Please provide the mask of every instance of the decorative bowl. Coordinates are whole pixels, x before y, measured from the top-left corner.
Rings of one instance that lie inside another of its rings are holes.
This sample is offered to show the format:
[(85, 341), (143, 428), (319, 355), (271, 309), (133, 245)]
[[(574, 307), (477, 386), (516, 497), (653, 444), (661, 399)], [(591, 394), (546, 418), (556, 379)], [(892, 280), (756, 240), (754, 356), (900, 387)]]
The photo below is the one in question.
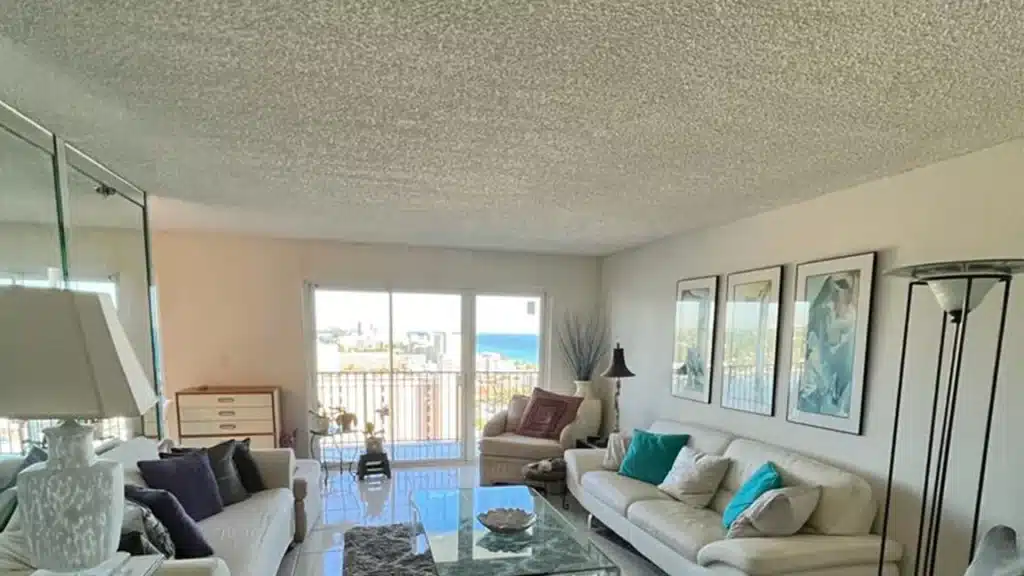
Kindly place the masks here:
[(477, 518), (480, 523), (489, 530), (495, 533), (502, 534), (512, 534), (522, 532), (533, 526), (536, 520), (536, 514), (517, 508), (495, 508), (482, 513), (478, 514)]

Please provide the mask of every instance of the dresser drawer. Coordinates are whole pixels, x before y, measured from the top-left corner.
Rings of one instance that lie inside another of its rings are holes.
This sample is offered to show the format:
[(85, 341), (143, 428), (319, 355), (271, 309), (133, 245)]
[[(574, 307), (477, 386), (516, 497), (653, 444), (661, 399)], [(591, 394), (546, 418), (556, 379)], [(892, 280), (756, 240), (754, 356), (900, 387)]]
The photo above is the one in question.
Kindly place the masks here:
[(188, 407), (205, 408), (240, 407), (271, 407), (273, 403), (272, 396), (268, 394), (179, 394), (177, 397), (179, 404), (182, 408)]
[(276, 447), (275, 441), (273, 435), (237, 435), (235, 436), (190, 437), (182, 437), (179, 445), (186, 448), (197, 448), (210, 447), (231, 439), (239, 440), (250, 439), (250, 449), (272, 449)]
[(270, 420), (226, 420), (213, 422), (196, 422), (180, 421), (179, 426), (179, 433), (183, 436), (212, 435), (274, 434), (274, 422)]
[(273, 421), (274, 417), (273, 409), (269, 406), (261, 407), (237, 407), (230, 404), (215, 408), (180, 407), (180, 422), (214, 422), (244, 420), (258, 420)]

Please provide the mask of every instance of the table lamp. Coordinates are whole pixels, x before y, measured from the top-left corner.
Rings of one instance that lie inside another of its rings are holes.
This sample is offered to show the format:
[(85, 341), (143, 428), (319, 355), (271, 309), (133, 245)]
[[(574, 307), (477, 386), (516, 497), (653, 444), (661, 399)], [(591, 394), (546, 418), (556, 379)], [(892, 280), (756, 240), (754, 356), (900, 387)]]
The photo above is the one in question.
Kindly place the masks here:
[(87, 571), (102, 574), (104, 566), (115, 564), (124, 508), (122, 464), (96, 459), (93, 448), (93, 429), (75, 420), (140, 416), (158, 401), (154, 390), (130, 344), (109, 296), (60, 290), (12, 287), (0, 289), (0, 399), (0, 416), (23, 420), (56, 418), (64, 420), (61, 425), (44, 430), (48, 447), (48, 461), (25, 468), (17, 477), (17, 496), (29, 554), (35, 567), (59, 573)]
[(615, 417), (615, 422), (613, 432), (619, 432), (619, 418), (620, 412), (619, 407), (619, 403), (621, 387), (621, 379), (635, 376), (626, 365), (624, 357), (624, 350), (617, 342), (613, 352), (612, 363), (602, 375), (604, 378), (616, 378), (616, 387), (614, 399)]

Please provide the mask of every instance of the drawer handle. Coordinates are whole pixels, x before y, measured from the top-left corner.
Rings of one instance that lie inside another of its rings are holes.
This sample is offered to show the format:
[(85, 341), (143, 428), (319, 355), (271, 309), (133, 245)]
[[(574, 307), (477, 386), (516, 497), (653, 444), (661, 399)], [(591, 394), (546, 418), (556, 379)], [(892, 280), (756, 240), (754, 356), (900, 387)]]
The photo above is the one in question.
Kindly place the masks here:
[(235, 398), (231, 397), (218, 397), (217, 400), (218, 403), (233, 403), (235, 402)]
[(218, 415), (221, 416), (233, 416), (237, 413), (233, 410), (220, 410), (222, 411), (218, 411)]
[(225, 430), (234, 430), (237, 426), (233, 424), (221, 424), (220, 423), (219, 428)]

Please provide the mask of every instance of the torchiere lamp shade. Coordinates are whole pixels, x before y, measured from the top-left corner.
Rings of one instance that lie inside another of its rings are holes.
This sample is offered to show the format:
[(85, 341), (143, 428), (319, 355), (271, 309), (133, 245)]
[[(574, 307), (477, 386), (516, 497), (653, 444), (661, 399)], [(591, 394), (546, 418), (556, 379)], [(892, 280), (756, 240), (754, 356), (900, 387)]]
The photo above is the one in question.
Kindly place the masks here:
[(636, 375), (629, 370), (625, 362), (624, 355), (624, 349), (617, 343), (613, 351), (613, 357), (610, 365), (601, 376), (608, 378), (628, 378)]
[(129, 341), (109, 295), (62, 290), (11, 287), (0, 289), (0, 367), (4, 368), (0, 382), (0, 415), (17, 419), (91, 419), (140, 416), (156, 403), (157, 396)]

